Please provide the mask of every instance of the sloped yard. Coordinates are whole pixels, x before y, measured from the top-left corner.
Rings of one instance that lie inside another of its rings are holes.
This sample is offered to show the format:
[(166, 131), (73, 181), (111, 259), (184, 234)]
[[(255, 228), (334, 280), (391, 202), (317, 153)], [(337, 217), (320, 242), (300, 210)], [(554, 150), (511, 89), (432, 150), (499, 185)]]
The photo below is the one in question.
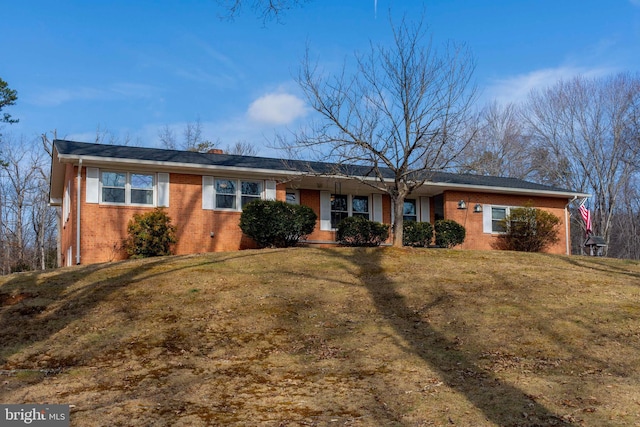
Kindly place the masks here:
[(518, 253), (407, 249), (295, 248), (151, 259), (13, 275), (0, 279), (0, 401), (4, 403), (61, 403), (70, 405), (73, 426), (486, 426), (640, 426), (640, 264), (628, 261)]

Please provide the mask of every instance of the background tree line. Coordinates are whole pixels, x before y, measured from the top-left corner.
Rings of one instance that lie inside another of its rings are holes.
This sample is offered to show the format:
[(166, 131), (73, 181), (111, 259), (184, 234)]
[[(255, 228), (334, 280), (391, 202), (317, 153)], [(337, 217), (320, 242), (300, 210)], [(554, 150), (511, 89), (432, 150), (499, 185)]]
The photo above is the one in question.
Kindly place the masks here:
[[(493, 103), (485, 107), (479, 115), (477, 132), (473, 141), (462, 153), (458, 167), (458, 172), (514, 177), (593, 195), (587, 203), (594, 219), (592, 234), (602, 236), (608, 244), (606, 255), (621, 258), (640, 259), (640, 179), (640, 77), (626, 72), (597, 78), (578, 77), (560, 81), (550, 87), (532, 91), (524, 102), (504, 105)], [(584, 223), (577, 211), (578, 203), (570, 205), (572, 212), (572, 253), (580, 253), (585, 239)]]
[[(441, 129), (434, 129), (430, 143), (446, 154), (445, 168), (454, 172), (513, 177), (594, 195), (588, 203), (593, 215), (593, 234), (603, 236), (608, 244), (607, 256), (640, 260), (640, 76), (626, 73), (596, 78), (576, 77), (530, 93), (523, 102), (507, 104), (492, 103), (456, 122), (457, 141), (450, 143), (440, 138)], [(53, 267), (56, 262), (56, 211), (48, 206), (51, 141), (47, 133), (33, 140), (0, 132), (0, 272), (4, 273)], [(186, 126), (181, 140), (168, 125), (158, 131), (158, 145), (165, 148), (204, 151), (221, 146), (219, 141), (211, 142), (203, 138), (199, 120)], [(310, 94), (310, 103), (331, 112), (335, 106), (350, 105), (347, 98), (337, 104), (323, 104), (322, 80), (317, 80), (308, 67), (301, 82)], [(2, 110), (17, 102), (17, 92), (0, 79), (0, 131), (4, 131), (16, 120)], [(581, 254), (585, 239), (584, 224), (577, 212), (578, 200), (569, 205), (572, 212), (572, 253)], [(416, 138), (407, 144), (418, 151), (426, 147), (426, 151), (416, 158), (401, 159), (400, 166), (412, 162), (423, 163), (427, 169), (434, 167), (436, 161), (429, 161), (429, 146), (423, 144), (424, 139)], [(123, 140), (107, 131), (97, 129), (95, 142), (131, 145), (142, 145), (126, 136)], [(226, 152), (252, 155), (256, 153), (254, 146), (244, 141), (225, 147)], [(346, 145), (343, 150), (352, 158), (368, 158), (365, 151), (350, 150)], [(306, 138), (314, 144), (320, 140), (317, 135), (300, 135), (299, 143)], [(373, 51), (387, 56), (385, 66), (395, 67), (388, 51)], [(376, 129), (363, 115), (364, 130)], [(389, 120), (396, 129), (400, 128), (393, 115)], [(380, 89), (380, 106), (384, 100), (384, 89)], [(375, 76), (367, 75), (368, 79), (376, 84)], [(341, 100), (332, 92), (330, 100)], [(346, 117), (351, 118), (352, 111), (346, 110)]]

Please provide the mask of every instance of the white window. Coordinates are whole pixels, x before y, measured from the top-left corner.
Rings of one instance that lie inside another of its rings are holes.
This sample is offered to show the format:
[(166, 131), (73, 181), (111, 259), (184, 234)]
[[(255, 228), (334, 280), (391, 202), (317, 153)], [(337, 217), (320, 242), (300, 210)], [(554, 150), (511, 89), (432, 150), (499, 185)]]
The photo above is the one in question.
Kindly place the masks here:
[(100, 189), (101, 203), (110, 204), (121, 204), (130, 205), (153, 206), (155, 203), (155, 174), (149, 174), (109, 171), (101, 171), (100, 176)]
[(348, 205), (348, 195), (331, 194), (331, 228), (336, 228), (341, 221), (349, 216)]
[(63, 199), (63, 224), (64, 224), (69, 220), (70, 216), (70, 209), (71, 211), (70, 201), (71, 181), (68, 181), (66, 186), (65, 187), (65, 191)]
[(508, 215), (509, 207), (497, 207), (493, 206), (491, 209), (492, 221), (492, 233), (500, 233), (507, 232), (503, 221)]
[(415, 199), (405, 199), (403, 209), (403, 219), (405, 222), (412, 221), (416, 221), (417, 223), (418, 217), (417, 204)]
[(241, 181), (240, 190), (241, 188), (241, 208), (244, 208), (245, 205), (253, 201), (261, 199), (263, 191), (262, 187), (263, 185), (261, 181)]
[(506, 232), (505, 226), (503, 220), (510, 215), (510, 206), (487, 205), (483, 205), (483, 232), (485, 233), (498, 234)]
[(221, 179), (216, 179), (215, 184), (215, 208), (220, 209), (231, 209), (236, 210), (237, 208), (236, 198), (237, 194), (237, 186), (235, 180)]
[[(260, 181), (247, 181), (228, 179), (215, 179), (215, 209), (222, 209), (238, 210), (238, 208), (242, 209), (245, 205), (255, 200), (259, 200), (262, 196), (263, 190), (262, 191), (263, 183)], [(241, 202), (238, 204), (238, 199)]]
[(295, 190), (287, 189), (286, 192), (286, 202), (290, 204), (294, 204), (296, 205), (300, 204), (300, 195), (299, 190)]
[(216, 178), (208, 176), (203, 176), (203, 196), (202, 205), (203, 209), (212, 210), (210, 209), (239, 211), (245, 206), (253, 201), (261, 199), (270, 199), (275, 200), (275, 182), (271, 181), (253, 180), (249, 180), (225, 178)]
[(369, 196), (352, 196), (352, 201), (351, 205), (352, 209), (352, 216), (360, 216), (368, 219), (370, 218), (369, 207)]
[[(342, 194), (333, 194), (325, 193), (329, 198), (329, 203), (327, 203), (330, 214), (330, 222), (321, 228), (325, 230), (327, 225), (331, 229), (336, 229), (341, 221), (346, 218), (352, 216), (360, 216), (369, 219), (371, 218), (370, 205), (370, 200), (369, 196), (358, 196)], [(324, 209), (321, 205), (321, 211)]]

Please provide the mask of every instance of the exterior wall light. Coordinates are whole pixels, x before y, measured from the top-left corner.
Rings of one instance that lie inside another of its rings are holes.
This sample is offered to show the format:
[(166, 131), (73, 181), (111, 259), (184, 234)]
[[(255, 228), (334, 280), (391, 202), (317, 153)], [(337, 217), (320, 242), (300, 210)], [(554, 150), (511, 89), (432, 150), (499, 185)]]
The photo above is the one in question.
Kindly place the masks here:
[(477, 203), (474, 208), (474, 212), (477, 213), (481, 213), (483, 211), (482, 206), (481, 204)]
[(464, 200), (460, 200), (458, 203), (458, 209), (466, 209), (466, 202), (465, 204)]

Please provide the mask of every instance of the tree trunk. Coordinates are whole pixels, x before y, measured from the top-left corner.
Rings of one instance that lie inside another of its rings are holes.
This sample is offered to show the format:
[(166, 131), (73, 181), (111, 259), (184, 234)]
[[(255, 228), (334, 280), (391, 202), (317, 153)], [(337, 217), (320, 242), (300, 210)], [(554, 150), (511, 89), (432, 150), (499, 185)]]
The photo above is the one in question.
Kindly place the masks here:
[(392, 219), (393, 224), (392, 227), (393, 238), (392, 243), (394, 247), (401, 248), (403, 247), (403, 228), (404, 206), (404, 197), (398, 195), (394, 195), (391, 200), (392, 210), (394, 215)]

